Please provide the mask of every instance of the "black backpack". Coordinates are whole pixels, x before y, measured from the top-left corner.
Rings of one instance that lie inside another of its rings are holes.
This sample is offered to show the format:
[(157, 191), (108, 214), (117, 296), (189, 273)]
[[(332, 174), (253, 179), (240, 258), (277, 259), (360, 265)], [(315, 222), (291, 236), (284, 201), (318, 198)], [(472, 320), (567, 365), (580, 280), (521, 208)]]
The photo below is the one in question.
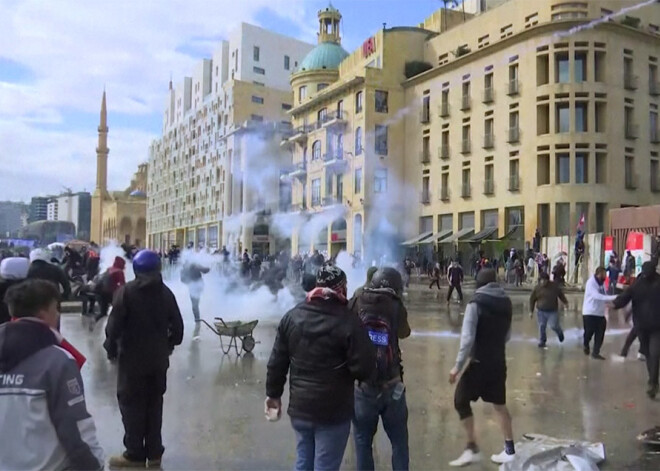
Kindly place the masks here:
[(389, 319), (379, 314), (369, 312), (363, 309), (359, 314), (362, 326), (366, 329), (370, 338), (376, 349), (376, 363), (377, 365), (375, 377), (371, 380), (377, 385), (381, 385), (391, 380), (391, 372), (394, 361), (394, 347), (393, 343), (396, 332), (392, 332), (392, 327)]

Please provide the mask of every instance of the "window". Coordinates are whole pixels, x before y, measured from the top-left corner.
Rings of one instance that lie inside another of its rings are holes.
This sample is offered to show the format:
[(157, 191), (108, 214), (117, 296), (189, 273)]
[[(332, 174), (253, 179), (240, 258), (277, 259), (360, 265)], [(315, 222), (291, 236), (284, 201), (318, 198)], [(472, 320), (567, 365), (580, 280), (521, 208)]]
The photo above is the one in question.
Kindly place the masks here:
[(290, 70), (290, 57), (287, 55), (285, 55), (284, 58), (284, 69), (286, 70)]
[(574, 68), (575, 80), (576, 83), (587, 82), (587, 52), (581, 51), (576, 51), (575, 54)]
[(299, 102), (301, 102), (306, 98), (307, 94), (307, 87), (305, 86), (301, 86), (299, 89)]
[(556, 184), (565, 184), (570, 182), (570, 157), (568, 153), (562, 153), (556, 155)]
[(625, 187), (628, 189), (636, 189), (636, 176), (634, 166), (634, 158), (626, 156), (625, 159)]
[(569, 60), (568, 53), (563, 52), (561, 53), (555, 53), (555, 81), (558, 83), (567, 83), (570, 81), (569, 68)]
[(375, 125), (375, 153), (382, 155), (388, 155), (388, 127), (385, 125)]
[(598, 153), (600, 154), (596, 154), (596, 166), (595, 173), (596, 173), (595, 177), (596, 181), (595, 183), (599, 184), (603, 184), (607, 182), (607, 171), (606, 166), (607, 162), (606, 158), (606, 154), (602, 153)]
[(321, 158), (321, 142), (318, 140), (313, 143), (312, 148), (312, 160), (317, 160)]
[(253, 121), (259, 122), (263, 122), (264, 119), (263, 116), (260, 115), (252, 114), (250, 119)]
[(430, 121), (430, 96), (424, 96), (422, 101), (422, 105), (421, 122), (424, 123), (429, 123)]
[(336, 157), (340, 159), (343, 158), (344, 151), (343, 150), (343, 134), (339, 133), (341, 134), (337, 134), (336, 138), (335, 147), (336, 153)]
[(471, 172), (469, 168), (464, 168), (462, 171), (462, 192), (461, 196), (468, 199), (471, 195)]
[(659, 167), (659, 161), (653, 158), (650, 162), (650, 179), (651, 191), (656, 192), (660, 191)]
[(327, 115), (327, 110), (325, 107), (317, 112), (317, 119), (319, 123), (322, 123), (326, 121)]
[(484, 170), (484, 194), (493, 194), (494, 190), (494, 164), (486, 164)]
[(428, 204), (430, 201), (430, 176), (424, 176), (422, 179), (422, 189), (421, 202), (424, 204)]
[(356, 93), (355, 98), (355, 112), (357, 113), (361, 113), (363, 108), (363, 93), (364, 92), (360, 91)]
[(588, 106), (587, 102), (576, 102), (575, 107), (575, 132), (588, 132), (588, 125), (587, 121), (588, 111)]
[(254, 66), (256, 67), (253, 67), (253, 72), (257, 74), (264, 75), (265, 75), (265, 69), (258, 67)]
[(474, 212), (465, 212), (463, 213), (459, 213), (459, 230), (470, 228), (470, 229), (474, 229), (475, 225), (475, 219)]
[(538, 226), (541, 234), (545, 235), (549, 235), (550, 223), (550, 207), (548, 203), (537, 204), (537, 216)]
[(258, 46), (254, 46), (253, 49), (253, 60), (256, 62), (258, 62), (260, 58), (260, 49)]
[(358, 194), (362, 192), (362, 168), (358, 168), (355, 170), (354, 183), (354, 193)]
[(658, 125), (658, 111), (650, 111), (649, 115), (649, 119), (650, 131), (651, 142), (656, 143), (660, 140)]
[(253, 103), (262, 104), (264, 103), (264, 101), (263, 97), (256, 96), (252, 96), (251, 99)]
[(311, 199), (312, 197), (312, 203), (311, 201), (312, 206), (316, 206), (320, 205), (321, 199), (321, 182), (320, 178), (317, 178), (312, 180), (312, 185), (311, 189), (312, 193)]
[(580, 152), (575, 154), (575, 179), (577, 184), (588, 184), (588, 154)]
[(607, 203), (596, 203), (595, 208), (596, 228), (596, 232), (605, 232), (607, 212)]
[(343, 116), (343, 112), (344, 108), (343, 104), (343, 100), (339, 100), (337, 103), (337, 117), (341, 119)]
[[(448, 183), (449, 174), (446, 172), (441, 174), (441, 200), (446, 201), (449, 199), (449, 181)], [(447, 228), (451, 230), (451, 226)]]
[(383, 193), (387, 191), (387, 187), (388, 169), (374, 169), (374, 193)]
[(375, 93), (375, 111), (381, 113), (388, 113), (388, 91), (376, 90)]
[(550, 184), (550, 159), (548, 155), (538, 155), (537, 172), (537, 185), (546, 185)]
[(337, 174), (336, 177), (336, 193), (337, 201), (338, 203), (342, 203), (343, 199), (343, 174)]
[(317, 85), (317, 91), (320, 91), (328, 87), (328, 84), (326, 83), (320, 83), (318, 84)]
[(570, 203), (557, 203), (555, 208), (556, 234), (561, 235), (570, 234)]
[(556, 103), (556, 133), (568, 133), (570, 130), (570, 118), (569, 103)]
[(326, 173), (325, 184), (325, 196), (327, 197), (331, 197), (333, 192), (333, 174), (331, 173)]
[(355, 149), (354, 151), (355, 155), (360, 155), (362, 152), (362, 131), (361, 127), (357, 127), (355, 133)]
[(449, 91), (450, 90), (446, 89), (442, 91), (441, 98), (441, 105), (440, 116), (443, 117), (447, 117), (449, 114)]
[(292, 105), (284, 103), (282, 103), (282, 110), (287, 111), (292, 109)]

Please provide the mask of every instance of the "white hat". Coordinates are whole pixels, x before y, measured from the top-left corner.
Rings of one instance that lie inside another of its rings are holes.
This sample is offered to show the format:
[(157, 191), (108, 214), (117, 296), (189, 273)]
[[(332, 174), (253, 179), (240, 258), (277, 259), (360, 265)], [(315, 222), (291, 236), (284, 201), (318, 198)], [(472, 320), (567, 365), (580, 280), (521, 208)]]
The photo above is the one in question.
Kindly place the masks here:
[(31, 251), (29, 256), (30, 262), (34, 262), (36, 260), (40, 260), (45, 261), (49, 263), (51, 262), (52, 255), (50, 251), (46, 249), (38, 248)]
[(20, 257), (10, 257), (3, 259), (0, 263), (0, 277), (4, 279), (13, 280), (22, 280), (27, 278), (30, 261), (26, 258)]

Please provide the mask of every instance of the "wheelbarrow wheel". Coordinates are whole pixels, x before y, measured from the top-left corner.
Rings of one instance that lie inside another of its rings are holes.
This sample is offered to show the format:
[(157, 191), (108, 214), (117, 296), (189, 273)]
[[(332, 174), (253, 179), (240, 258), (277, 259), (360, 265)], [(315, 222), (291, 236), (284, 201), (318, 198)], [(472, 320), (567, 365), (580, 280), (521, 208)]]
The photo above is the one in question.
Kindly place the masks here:
[(242, 340), (242, 349), (247, 352), (252, 352), (255, 347), (256, 343), (254, 337), (250, 335), (246, 335)]

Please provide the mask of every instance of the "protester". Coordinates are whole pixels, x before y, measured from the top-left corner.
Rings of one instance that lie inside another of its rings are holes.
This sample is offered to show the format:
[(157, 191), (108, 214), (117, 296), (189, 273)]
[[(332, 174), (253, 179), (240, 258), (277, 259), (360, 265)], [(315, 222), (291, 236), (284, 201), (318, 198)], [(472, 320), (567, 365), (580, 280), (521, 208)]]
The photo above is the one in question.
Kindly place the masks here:
[(476, 440), (474, 419), (470, 404), (480, 398), (485, 402), (493, 404), (505, 442), (505, 449), (501, 453), (491, 456), (491, 460), (498, 464), (506, 463), (514, 460), (515, 456), (511, 416), (506, 405), (506, 378), (507, 374), (505, 348), (509, 338), (512, 318), (512, 304), (510, 299), (496, 281), (496, 273), (491, 268), (480, 271), (476, 281), (477, 289), (466, 309), (462, 328), (460, 346), (455, 365), (449, 375), (449, 381), (453, 385), (466, 364), (468, 365), (461, 377), (456, 388), (454, 400), (455, 406), (467, 435), (467, 447), (459, 458), (449, 463), (450, 466), (461, 466), (481, 461), (481, 455)]
[(114, 297), (112, 310), (106, 328), (106, 339), (104, 346), (110, 360), (118, 359), (117, 397), (125, 432), (124, 439), (125, 452), (121, 455), (112, 457), (109, 463), (111, 467), (159, 467), (164, 450), (161, 433), (163, 409), (163, 398), (166, 388), (169, 359), (174, 347), (182, 343), (184, 328), (182, 318), (174, 295), (162, 280), (160, 259), (156, 253), (148, 250), (142, 250), (133, 257), (133, 268), (136, 278), (119, 289)]
[(624, 275), (627, 284), (630, 284), (635, 276), (636, 267), (636, 263), (635, 258), (629, 249), (626, 254), (625, 262)]
[(281, 320), (267, 368), (266, 395), (266, 408), (275, 412), (275, 418), (281, 414), (281, 400), (288, 373), (290, 386), (290, 395), (288, 411), (297, 441), (296, 470), (339, 470), (349, 435), (354, 406), (354, 380), (365, 381), (373, 376), (376, 364), (375, 349), (366, 331), (362, 327), (358, 318), (348, 310), (346, 295), (346, 275), (338, 267), (325, 266), (317, 273), (317, 287), (308, 293), (306, 300), (289, 311)]
[(459, 265), (458, 261), (452, 261), (447, 273), (447, 278), (449, 283), (449, 287), (446, 300), (449, 304), (454, 290), (456, 290), (458, 294), (460, 302), (463, 302), (462, 283), (464, 279), (464, 275), (462, 267)]
[(550, 281), (548, 274), (544, 272), (539, 275), (539, 283), (534, 289), (530, 296), (530, 317), (532, 317), (534, 312), (535, 307), (538, 307), (537, 318), (539, 329), (539, 348), (545, 348), (547, 340), (546, 331), (548, 323), (553, 331), (555, 331), (560, 342), (564, 342), (564, 335), (560, 324), (558, 311), (559, 307), (559, 299), (566, 306), (568, 306), (568, 301), (560, 286), (556, 282)]
[(30, 265), (29, 260), (21, 257), (10, 257), (3, 259), (0, 263), (0, 324), (10, 321), (10, 317), (8, 306), (4, 300), (7, 292), (9, 288), (21, 282), (26, 279)]
[(561, 286), (565, 286), (565, 281), (566, 271), (564, 262), (562, 258), (559, 258), (554, 266), (552, 271), (553, 277), (553, 281), (557, 283)]
[(367, 269), (366, 281), (364, 285), (356, 289), (354, 294), (353, 297), (357, 297), (360, 296), (364, 289), (370, 286), (372, 279), (374, 275), (377, 271), (379, 267), (373, 266), (372, 266)]
[(349, 308), (357, 316), (368, 333), (377, 351), (376, 359), (377, 369), (372, 377), (359, 383), (355, 389), (355, 409), (353, 421), (357, 463), (357, 468), (362, 471), (375, 470), (372, 445), (380, 416), (392, 446), (392, 469), (397, 470), (409, 470), (408, 432), (407, 425), (408, 414), (403, 377), (402, 361), (399, 340), (410, 336), (411, 331), (407, 318), (407, 311), (401, 299), (403, 292), (403, 282), (400, 273), (390, 266), (379, 269), (374, 275), (370, 287), (365, 289), (359, 296), (353, 297), (349, 303)]
[[(584, 354), (587, 355), (591, 354), (592, 358), (600, 360), (606, 359), (600, 353), (603, 342), (607, 324), (605, 313), (606, 303), (613, 301), (617, 297), (605, 294), (604, 284), (607, 274), (603, 266), (597, 268), (593, 277), (590, 277), (586, 284), (582, 310), (583, 316), (584, 336), (583, 340)], [(590, 348), (590, 343), (592, 338), (594, 338), (594, 347), (592, 351)]]
[[(124, 258), (116, 256), (111, 267), (107, 269), (105, 273), (99, 276), (95, 283), (96, 295), (96, 300), (98, 301), (100, 310), (99, 314), (95, 316), (94, 320), (95, 324), (108, 315), (109, 308), (113, 303), (113, 297), (119, 288), (125, 285), (125, 281), (124, 270), (126, 262)], [(90, 329), (93, 329), (94, 324), (90, 324)]]
[(200, 322), (200, 312), (199, 305), (204, 287), (203, 274), (209, 273), (210, 269), (195, 262), (188, 260), (184, 264), (181, 271), (180, 278), (181, 282), (185, 284), (189, 291), (195, 322)]
[(441, 276), (440, 265), (437, 261), (433, 267), (431, 274), (431, 282), (428, 289), (432, 289), (433, 285), (437, 285), (438, 290), (440, 290), (440, 280)]
[(101, 470), (104, 466), (103, 452), (98, 443), (94, 422), (87, 410), (83, 382), (80, 371), (85, 358), (56, 332), (59, 318), (58, 306), (60, 299), (59, 289), (50, 282), (34, 278), (13, 286), (7, 292), (8, 311), (16, 321), (0, 325), (0, 379), (0, 415), (3, 421), (4, 431), (0, 445), (0, 470)]
[(618, 259), (616, 256), (616, 252), (614, 252), (609, 261), (607, 269), (608, 277), (608, 294), (616, 294), (616, 287), (621, 270), (618, 264)]
[(49, 251), (44, 249), (35, 249), (30, 254), (30, 266), (27, 277), (29, 279), (39, 279), (49, 281), (56, 285), (62, 295), (63, 300), (69, 299), (71, 294), (71, 286), (68, 278), (61, 268), (51, 263), (51, 255)]

